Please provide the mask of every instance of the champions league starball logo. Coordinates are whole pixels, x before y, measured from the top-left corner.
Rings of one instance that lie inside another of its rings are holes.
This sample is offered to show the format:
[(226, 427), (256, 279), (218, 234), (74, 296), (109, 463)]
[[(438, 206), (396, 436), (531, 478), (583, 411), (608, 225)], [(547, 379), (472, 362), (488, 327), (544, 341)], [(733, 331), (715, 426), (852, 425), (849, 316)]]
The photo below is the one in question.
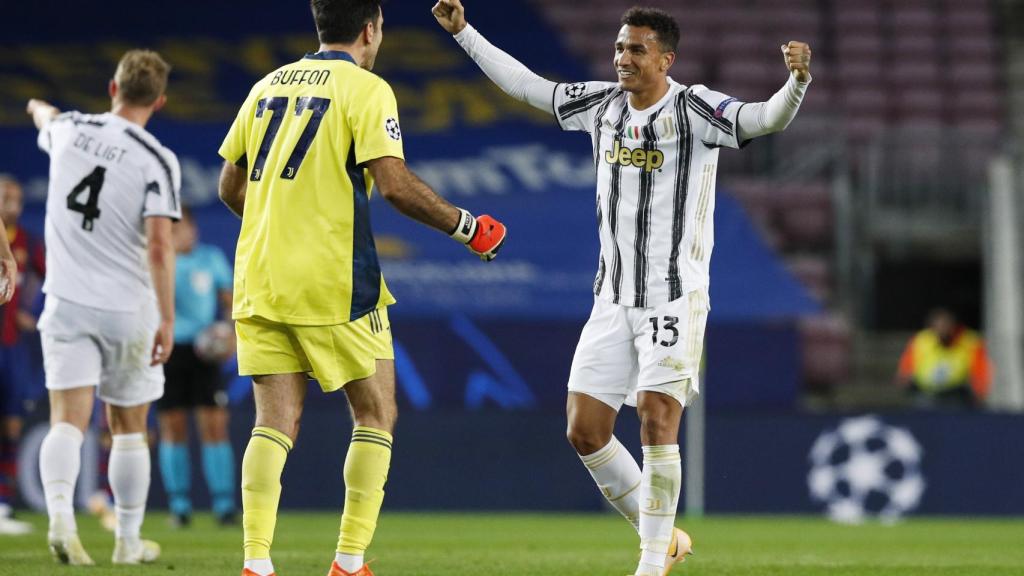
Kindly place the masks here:
[(574, 99), (578, 98), (584, 94), (586, 90), (586, 85), (583, 83), (577, 83), (575, 84), (567, 85), (564, 90), (566, 96), (570, 99)]
[(811, 468), (808, 478), (808, 485), (813, 499), (826, 505), (827, 513), (832, 520), (844, 523), (858, 523), (870, 518), (876, 518), (884, 522), (894, 522), (918, 506), (926, 486), (920, 467), (923, 451), (920, 445), (908, 430), (888, 425), (874, 415), (843, 420), (836, 429), (823, 431), (812, 446), (809, 457)]
[(388, 118), (385, 123), (385, 128), (387, 133), (390, 138), (396, 141), (401, 139), (401, 132), (399, 124), (396, 118)]

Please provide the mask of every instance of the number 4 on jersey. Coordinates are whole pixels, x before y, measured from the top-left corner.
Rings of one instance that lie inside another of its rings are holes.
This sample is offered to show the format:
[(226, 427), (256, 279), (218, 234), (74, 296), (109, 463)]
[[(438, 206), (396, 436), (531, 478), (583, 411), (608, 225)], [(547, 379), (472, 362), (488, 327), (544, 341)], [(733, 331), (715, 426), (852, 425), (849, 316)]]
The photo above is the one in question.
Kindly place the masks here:
[[(82, 228), (87, 231), (93, 231), (94, 222), (101, 214), (98, 204), (100, 192), (104, 183), (106, 168), (98, 165), (93, 171), (79, 182), (67, 196), (67, 208), (72, 211), (81, 213), (83, 217)], [(88, 189), (88, 196), (83, 204), (80, 200), (80, 195)]]

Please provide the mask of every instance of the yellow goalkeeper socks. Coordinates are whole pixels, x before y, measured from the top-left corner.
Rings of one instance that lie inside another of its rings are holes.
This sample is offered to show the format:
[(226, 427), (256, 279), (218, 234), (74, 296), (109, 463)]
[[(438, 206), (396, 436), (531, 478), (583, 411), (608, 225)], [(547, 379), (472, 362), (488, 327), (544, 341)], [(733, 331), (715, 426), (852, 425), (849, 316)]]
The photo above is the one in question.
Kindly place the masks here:
[(346, 495), (340, 530), (337, 553), (347, 555), (361, 557), (371, 541), (375, 530), (384, 494), (383, 488), (387, 479), (391, 457), (392, 435), (384, 431), (368, 427), (356, 426), (353, 431), (350, 447), (346, 457), (344, 469), (344, 479), (346, 487)]
[(293, 445), (291, 439), (283, 433), (268, 427), (255, 427), (243, 458), (242, 467), (242, 491), (244, 546), (244, 560), (269, 559), (281, 490), (280, 478), (289, 452)]

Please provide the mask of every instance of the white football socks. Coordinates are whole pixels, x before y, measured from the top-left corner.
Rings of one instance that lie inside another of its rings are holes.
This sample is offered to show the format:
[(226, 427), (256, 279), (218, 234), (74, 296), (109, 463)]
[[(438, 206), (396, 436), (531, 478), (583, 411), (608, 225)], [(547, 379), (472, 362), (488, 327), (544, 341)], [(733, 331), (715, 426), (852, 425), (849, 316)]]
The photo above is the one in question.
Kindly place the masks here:
[(260, 576), (269, 576), (274, 573), (273, 565), (270, 559), (266, 558), (267, 559), (253, 559), (244, 561), (244, 568), (249, 570)]
[(39, 459), (40, 472), (49, 518), (50, 536), (77, 533), (77, 527), (74, 515), (74, 492), (80, 469), (81, 449), (84, 438), (83, 434), (78, 428), (68, 423), (60, 422), (53, 425), (42, 442)]
[(113, 435), (108, 471), (108, 479), (114, 499), (117, 522), (116, 538), (131, 541), (139, 539), (146, 506), (151, 477), (150, 451), (144, 434), (140, 433)]
[(612, 506), (624, 516), (635, 528), (639, 531), (639, 505), (641, 478), (641, 471), (636, 461), (625, 447), (613, 436), (609, 444), (592, 454), (580, 457), (592, 476), (601, 492)]
[(342, 553), (338, 552), (335, 557), (335, 561), (345, 572), (354, 573), (360, 569), (364, 564), (364, 555), (355, 555)]
[(674, 531), (674, 524), (681, 484), (681, 462), (678, 445), (643, 446), (643, 466), (640, 490), (640, 510), (639, 531), (641, 542), (641, 557), (639, 566), (635, 574), (638, 576), (661, 575)]

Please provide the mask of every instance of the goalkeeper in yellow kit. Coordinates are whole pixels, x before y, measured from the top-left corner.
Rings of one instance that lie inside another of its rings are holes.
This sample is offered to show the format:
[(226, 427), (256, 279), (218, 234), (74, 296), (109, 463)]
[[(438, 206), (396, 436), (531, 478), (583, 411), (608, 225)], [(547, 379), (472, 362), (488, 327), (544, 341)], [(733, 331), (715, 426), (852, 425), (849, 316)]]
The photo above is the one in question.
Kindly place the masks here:
[(218, 152), (224, 159), (219, 196), (242, 220), (235, 265), (233, 316), (236, 320), (240, 374), (253, 376), (257, 420), (241, 466), (245, 563), (243, 576), (269, 576), (274, 572), (270, 557), (284, 464), (298, 433), (308, 375), (316, 378), (325, 392), (345, 389), (355, 425), (344, 468), (346, 496), (337, 551), (330, 576), (373, 576), (362, 557), (374, 534), (390, 463), (393, 424), (396, 418), (393, 354), (387, 306), (395, 302), (382, 277), (369, 221), (369, 192), (375, 183), (383, 196), (403, 214), (450, 235), (485, 260), (493, 259), (505, 238), (505, 226), (486, 215), (477, 218), (443, 200), (405, 167), (396, 100), (387, 82), (370, 72), (383, 39), (381, 0), (311, 0), (321, 49), (270, 73), (253, 87)]

